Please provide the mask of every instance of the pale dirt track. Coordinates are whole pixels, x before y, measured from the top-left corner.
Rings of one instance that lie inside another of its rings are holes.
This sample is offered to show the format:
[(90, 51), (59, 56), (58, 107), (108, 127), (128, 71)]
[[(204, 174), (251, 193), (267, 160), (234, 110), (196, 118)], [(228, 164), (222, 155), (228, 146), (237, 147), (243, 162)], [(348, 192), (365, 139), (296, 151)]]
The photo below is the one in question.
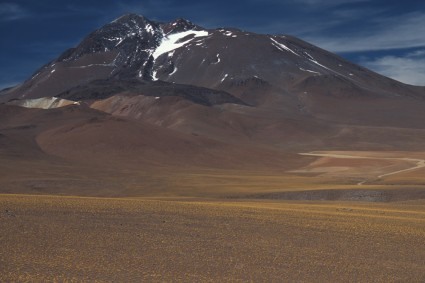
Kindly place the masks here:
[[(359, 156), (342, 154), (338, 154), (320, 153), (312, 152), (310, 153), (299, 153), (300, 155), (309, 156), (326, 157), (344, 159), (367, 159), (390, 160), (397, 160), (411, 162), (416, 163), (413, 167), (401, 170), (394, 171), (377, 176), (376, 178), (380, 179), (380, 178), (401, 173), (418, 169), (423, 168), (425, 167), (425, 159), (407, 158), (384, 157)], [(356, 185), (362, 185), (366, 183), (370, 179), (366, 179), (366, 180), (360, 182)]]

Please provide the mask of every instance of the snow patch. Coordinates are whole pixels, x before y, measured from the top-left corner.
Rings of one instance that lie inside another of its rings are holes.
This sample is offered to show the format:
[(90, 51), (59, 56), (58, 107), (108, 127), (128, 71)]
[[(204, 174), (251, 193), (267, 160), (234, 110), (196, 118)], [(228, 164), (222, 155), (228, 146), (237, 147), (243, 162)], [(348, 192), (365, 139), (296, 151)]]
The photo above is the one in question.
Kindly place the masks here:
[(114, 46), (116, 47), (122, 43), (125, 38), (119, 38), (119, 42)]
[(305, 52), (303, 52), (308, 58), (310, 60), (314, 60), (314, 59), (309, 53)]
[(228, 37), (232, 36), (233, 35), (231, 31), (227, 31), (223, 33), (225, 34), (224, 35)]
[(155, 82), (156, 81), (158, 80), (157, 75), (157, 70), (156, 70), (155, 71), (154, 70), (152, 74), (152, 78)]
[(309, 53), (305, 52), (303, 53), (309, 57), (309, 59), (308, 57), (309, 61), (310, 61), (321, 67), (333, 72), (339, 74), (339, 73), (321, 64), (314, 59)]
[[(159, 46), (156, 49), (153, 54), (154, 59), (158, 58), (161, 55), (181, 47), (192, 41), (194, 38), (199, 37), (203, 37), (208, 36), (209, 33), (206, 31), (202, 31), (188, 30), (190, 31), (186, 31), (169, 35), (164, 37), (161, 42)], [(177, 43), (179, 40), (189, 35), (193, 35), (193, 38), (187, 40), (183, 42)]]
[(321, 75), (321, 73), (317, 72), (312, 70), (304, 69), (300, 67), (299, 69), (306, 72), (309, 72)]
[(168, 75), (171, 76), (177, 72), (178, 68), (176, 67), (174, 67), (173, 72)]
[(216, 55), (217, 59), (217, 62), (212, 63), (214, 64), (217, 64), (221, 62), (221, 60), (219, 56), (219, 54)]
[(343, 77), (347, 78), (351, 80), (353, 80), (353, 79), (348, 76), (352, 76), (355, 76), (351, 73), (347, 76), (340, 73), (332, 69), (321, 64), (314, 59), (311, 55), (306, 52), (303, 53), (308, 56), (309, 61), (310, 61), (315, 64), (319, 66), (336, 74)]
[(7, 103), (10, 104), (15, 105), (27, 108), (32, 108), (47, 109), (63, 107), (69, 105), (80, 105), (80, 103), (78, 102), (73, 101), (64, 99), (62, 99), (55, 97), (42, 97), (44, 98), (31, 99), (21, 100), (17, 100)]
[(321, 67), (326, 69), (335, 73), (339, 73), (337, 72), (336, 72), (329, 68), (319, 63), (315, 60), (310, 59), (310, 61), (318, 65), (318, 66), (322, 66)]
[(228, 76), (228, 74), (225, 74), (223, 78), (222, 77), (221, 82), (223, 82)]
[(273, 45), (280, 50), (283, 51), (285, 50), (292, 53), (297, 56), (299, 57), (301, 56), (289, 48), (285, 45), (276, 41), (275, 39), (271, 38), (270, 38), (272, 42)]
[(152, 26), (153, 25), (147, 24), (146, 27), (146, 31), (152, 34), (154, 34), (154, 30)]
[(80, 66), (72, 66), (69, 68), (85, 68), (97, 66), (115, 66), (114, 61), (115, 63), (115, 59), (112, 63), (102, 64), (92, 64)]
[(40, 72), (36, 73), (31, 79), (33, 79), (37, 77), (40, 73)]

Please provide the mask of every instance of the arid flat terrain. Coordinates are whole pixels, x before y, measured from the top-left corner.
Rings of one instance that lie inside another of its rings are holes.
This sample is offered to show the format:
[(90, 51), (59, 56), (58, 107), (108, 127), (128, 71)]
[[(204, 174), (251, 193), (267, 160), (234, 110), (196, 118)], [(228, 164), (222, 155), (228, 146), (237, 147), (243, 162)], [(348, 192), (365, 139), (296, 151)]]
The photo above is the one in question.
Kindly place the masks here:
[[(298, 156), (308, 159), (298, 169), (283, 171), (204, 170), (167, 168), (138, 172), (128, 169), (76, 166), (59, 159), (42, 162), (34, 160), (2, 162), (0, 206), (0, 281), (168, 281), (294, 281), (309, 282), (326, 281), (365, 282), (423, 282), (425, 278), (425, 184), (423, 168), (413, 168), (425, 154), (417, 152), (316, 152)], [(396, 171), (400, 173), (378, 177)], [(368, 181), (360, 185), (366, 175)]]
[(0, 195), (1, 266), (0, 281), (122, 281), (274, 281), (323, 282), (327, 281), (362, 282), (423, 282), (425, 278), (425, 210), (424, 201), (385, 204), (341, 202), (239, 201), (229, 201), (185, 199), (125, 199), (14, 195)]

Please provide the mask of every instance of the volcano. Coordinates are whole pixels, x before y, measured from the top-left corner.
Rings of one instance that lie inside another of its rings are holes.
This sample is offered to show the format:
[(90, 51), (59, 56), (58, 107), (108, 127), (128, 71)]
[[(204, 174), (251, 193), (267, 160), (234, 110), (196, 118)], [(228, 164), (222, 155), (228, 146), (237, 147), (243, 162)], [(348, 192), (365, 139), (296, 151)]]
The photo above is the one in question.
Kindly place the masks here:
[(6, 150), (18, 150), (19, 145), (27, 146), (20, 154), (31, 151), (78, 162), (118, 164), (137, 164), (142, 167), (166, 165), (193, 168), (218, 168), (264, 170), (286, 170), (300, 165), (306, 157), (294, 157), (299, 152), (319, 150), (425, 150), (425, 88), (407, 85), (380, 75), (299, 39), (286, 35), (257, 34), (233, 28), (206, 29), (182, 18), (168, 23), (155, 22), (137, 14), (127, 14), (91, 33), (76, 47), (68, 49), (56, 59), (37, 70), (33, 76), (20, 85), (2, 92), (1, 142)]

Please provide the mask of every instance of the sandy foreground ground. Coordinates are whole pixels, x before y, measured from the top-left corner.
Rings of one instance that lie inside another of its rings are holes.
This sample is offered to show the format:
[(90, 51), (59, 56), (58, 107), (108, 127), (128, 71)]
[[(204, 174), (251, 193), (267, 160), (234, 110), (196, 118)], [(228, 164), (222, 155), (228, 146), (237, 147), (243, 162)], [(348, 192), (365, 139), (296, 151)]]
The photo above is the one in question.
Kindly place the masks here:
[(425, 204), (424, 200), (384, 203), (311, 201), (241, 200), (227, 200), (127, 198), (107, 198), (19, 195), (0, 195), (0, 282), (88, 281), (114, 282), (167, 281), (198, 281), (337, 282), (425, 282)]

